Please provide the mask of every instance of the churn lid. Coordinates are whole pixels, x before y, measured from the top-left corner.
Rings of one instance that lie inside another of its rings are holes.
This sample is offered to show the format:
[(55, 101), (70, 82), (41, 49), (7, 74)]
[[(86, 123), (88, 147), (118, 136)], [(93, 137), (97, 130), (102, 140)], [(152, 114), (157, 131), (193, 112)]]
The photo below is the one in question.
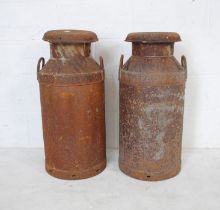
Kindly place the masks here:
[(52, 30), (45, 33), (43, 37), (43, 40), (52, 43), (89, 43), (94, 42), (98, 40), (97, 36), (94, 32), (83, 30), (70, 30), (66, 29), (68, 30)]
[(178, 33), (172, 32), (136, 32), (132, 33), (129, 33), (126, 38), (125, 41), (132, 42), (152, 43), (165, 43), (176, 42), (181, 41), (180, 35)]

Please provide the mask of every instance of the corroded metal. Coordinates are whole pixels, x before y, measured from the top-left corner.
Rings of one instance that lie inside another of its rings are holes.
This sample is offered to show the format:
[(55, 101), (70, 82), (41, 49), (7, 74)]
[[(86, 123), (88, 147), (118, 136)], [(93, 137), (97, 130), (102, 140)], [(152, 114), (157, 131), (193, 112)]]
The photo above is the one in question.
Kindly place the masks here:
[(173, 57), (174, 42), (180, 41), (180, 36), (176, 33), (145, 33), (132, 33), (127, 36), (126, 41), (132, 42), (132, 55), (124, 65), (123, 62), (123, 56), (121, 57), (119, 70), (120, 90), (120, 134), (119, 157), (119, 165), (121, 170), (126, 174), (132, 177), (143, 180), (160, 180), (172, 177), (179, 173), (181, 165), (181, 148), (183, 123), (184, 95), (186, 76), (186, 60), (184, 55), (181, 60), (182, 65)]
[(87, 31), (69, 30), (58, 30), (45, 33), (43, 39), (50, 42), (50, 48), (51, 56), (48, 62), (44, 65), (44, 59), (40, 58), (37, 69), (38, 75), (38, 79), (40, 86), (40, 91), (42, 115), (46, 169), (49, 174), (58, 178), (65, 179), (81, 179), (91, 177), (103, 171), (106, 166), (105, 135), (105, 120), (104, 87), (104, 69), (103, 60), (101, 57), (99, 66), (90, 55), (90, 48), (91, 42), (97, 41), (97, 37), (95, 33)]

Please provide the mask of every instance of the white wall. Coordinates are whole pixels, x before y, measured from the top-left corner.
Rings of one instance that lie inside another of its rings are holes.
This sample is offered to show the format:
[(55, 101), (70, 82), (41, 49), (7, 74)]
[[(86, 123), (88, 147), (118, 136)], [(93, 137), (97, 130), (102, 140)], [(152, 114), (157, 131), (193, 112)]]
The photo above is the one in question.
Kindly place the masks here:
[(118, 85), (117, 75), (120, 54), (125, 54), (126, 59), (131, 55), (131, 44), (123, 41), (129, 32), (140, 31), (175, 31), (180, 32), (183, 42), (175, 44), (175, 55), (179, 59), (182, 54), (186, 55), (188, 63), (188, 78), (186, 92), (184, 131), (183, 143), (185, 147), (220, 147), (220, 71), (219, 67), (220, 53), (220, 1), (216, 0), (114, 0), (107, 1), (99, 0), (19, 0), (0, 0), (0, 123), (0, 146), (7, 147), (37, 147), (43, 145), (39, 96), (38, 83), (36, 79), (36, 64), (39, 57), (44, 56), (47, 60), (49, 56), (49, 44), (41, 40), (44, 32), (53, 29), (84, 29), (91, 30), (97, 33), (99, 40), (93, 47), (93, 52), (96, 60), (100, 54), (104, 57), (106, 72), (106, 107), (107, 141), (108, 147), (118, 147)]

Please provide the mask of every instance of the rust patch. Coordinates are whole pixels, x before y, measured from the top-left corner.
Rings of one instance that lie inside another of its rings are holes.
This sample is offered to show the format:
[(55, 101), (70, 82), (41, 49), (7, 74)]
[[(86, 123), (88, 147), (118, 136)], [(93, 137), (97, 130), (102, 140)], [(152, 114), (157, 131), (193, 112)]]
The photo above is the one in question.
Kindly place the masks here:
[(172, 43), (176, 42), (181, 41), (181, 39), (178, 33), (172, 32), (134, 32), (136, 33), (132, 33), (128, 34), (125, 41), (131, 42), (136, 43), (134, 42), (145, 43)]
[(52, 43), (70, 44), (71, 43), (89, 43), (94, 42), (98, 40), (97, 36), (94, 32), (82, 30), (75, 30), (67, 29), (65, 30), (52, 30), (45, 33), (43, 37), (43, 40)]

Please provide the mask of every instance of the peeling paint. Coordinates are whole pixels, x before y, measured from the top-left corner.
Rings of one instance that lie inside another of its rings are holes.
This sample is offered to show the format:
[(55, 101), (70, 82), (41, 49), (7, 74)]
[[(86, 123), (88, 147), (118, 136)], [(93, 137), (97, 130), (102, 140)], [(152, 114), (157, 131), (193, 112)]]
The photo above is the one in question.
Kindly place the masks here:
[(144, 127), (143, 121), (140, 119), (139, 118), (138, 123), (139, 129), (143, 129)]
[(165, 153), (165, 144), (161, 141), (159, 149), (159, 151), (157, 151), (153, 157), (154, 158), (152, 159), (157, 161), (162, 159)]

